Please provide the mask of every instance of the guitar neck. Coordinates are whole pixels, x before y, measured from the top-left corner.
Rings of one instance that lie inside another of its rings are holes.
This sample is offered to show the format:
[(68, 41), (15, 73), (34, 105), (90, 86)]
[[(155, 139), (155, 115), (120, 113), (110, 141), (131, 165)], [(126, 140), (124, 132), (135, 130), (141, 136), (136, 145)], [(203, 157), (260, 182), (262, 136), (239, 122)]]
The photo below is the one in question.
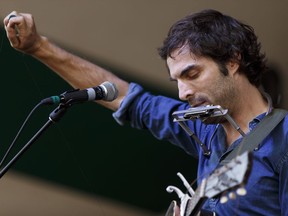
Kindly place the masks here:
[(198, 187), (191, 199), (188, 202), (185, 212), (184, 216), (197, 216), (201, 209), (201, 208), (206, 200), (207, 200), (207, 197), (205, 195), (206, 179), (204, 179), (201, 184), (200, 187)]

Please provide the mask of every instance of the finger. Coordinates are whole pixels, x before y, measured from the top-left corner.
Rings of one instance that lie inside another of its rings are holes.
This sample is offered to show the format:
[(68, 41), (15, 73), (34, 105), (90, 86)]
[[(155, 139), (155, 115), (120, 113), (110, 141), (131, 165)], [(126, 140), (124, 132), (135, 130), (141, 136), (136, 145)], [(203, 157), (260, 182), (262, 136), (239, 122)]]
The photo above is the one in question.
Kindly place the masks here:
[[(15, 22), (13, 29), (14, 27), (14, 30), (17, 38), (19, 35), (19, 31), (18, 26)], [(17, 17), (17, 16), (13, 14), (9, 16), (8, 21), (9, 22), (11, 18)]]
[(12, 47), (16, 47), (19, 46), (19, 30), (17, 25), (18, 21), (16, 18), (17, 18), (17, 13), (18, 12), (14, 11), (8, 15), (4, 20), (4, 22), (6, 33)]
[(7, 36), (9, 40), (11, 46), (15, 48), (18, 48), (20, 44), (20, 41), (18, 36), (16, 35), (15, 30), (7, 30)]
[(13, 14), (8, 17), (8, 21), (10, 21), (11, 17), (12, 18), (17, 16)]
[(10, 20), (11, 19), (15, 17), (17, 17), (17, 13), (18, 12), (14, 11), (12, 12), (5, 17), (4, 20), (4, 25), (7, 26)]
[(14, 28), (14, 29), (16, 33), (16, 35), (19, 34), (19, 30), (17, 25), (19, 24), (19, 17), (17, 16), (15, 11), (11, 13), (4, 19), (4, 22), (6, 28), (12, 27), (10, 28)]

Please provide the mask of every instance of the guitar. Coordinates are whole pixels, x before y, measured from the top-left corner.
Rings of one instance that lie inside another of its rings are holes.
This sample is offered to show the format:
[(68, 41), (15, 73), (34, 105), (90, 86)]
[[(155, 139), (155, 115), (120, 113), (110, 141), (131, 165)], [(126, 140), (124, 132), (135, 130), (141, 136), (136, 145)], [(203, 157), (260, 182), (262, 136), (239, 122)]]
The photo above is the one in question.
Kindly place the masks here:
[[(245, 184), (250, 172), (250, 169), (252, 161), (251, 156), (248, 152), (244, 152), (243, 154), (238, 156), (233, 159), (228, 163), (213, 171), (211, 175), (207, 178), (203, 179), (200, 185), (195, 192), (190, 185), (182, 175), (181, 173), (177, 173), (187, 190), (187, 193), (184, 194), (180, 189), (174, 186), (168, 186), (166, 190), (170, 193), (176, 192), (180, 200), (180, 204), (179, 208), (175, 200), (172, 201), (167, 211), (166, 212), (165, 216), (191, 216), (210, 215), (212, 216), (216, 214), (212, 212), (204, 212), (201, 208), (206, 200), (209, 198), (212, 198), (225, 192), (234, 190), (237, 188), (236, 193), (239, 195), (243, 196), (247, 193), (243, 186)], [(228, 201), (228, 196), (222, 196), (219, 203), (223, 203)], [(229, 195), (229, 199), (235, 199), (236, 194), (232, 191)]]

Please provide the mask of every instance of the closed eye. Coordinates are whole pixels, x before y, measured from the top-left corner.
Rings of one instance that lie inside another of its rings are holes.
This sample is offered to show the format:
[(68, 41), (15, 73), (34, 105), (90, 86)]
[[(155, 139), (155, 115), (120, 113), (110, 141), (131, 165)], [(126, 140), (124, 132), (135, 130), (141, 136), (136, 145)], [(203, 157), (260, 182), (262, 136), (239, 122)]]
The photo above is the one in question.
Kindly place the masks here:
[(189, 80), (193, 80), (198, 78), (200, 76), (200, 72), (198, 72), (192, 71), (194, 72), (190, 72), (186, 74), (185, 78)]
[(197, 79), (200, 75), (201, 69), (199, 65), (190, 65), (184, 69), (181, 73), (181, 77), (186, 79), (188, 80), (192, 80)]

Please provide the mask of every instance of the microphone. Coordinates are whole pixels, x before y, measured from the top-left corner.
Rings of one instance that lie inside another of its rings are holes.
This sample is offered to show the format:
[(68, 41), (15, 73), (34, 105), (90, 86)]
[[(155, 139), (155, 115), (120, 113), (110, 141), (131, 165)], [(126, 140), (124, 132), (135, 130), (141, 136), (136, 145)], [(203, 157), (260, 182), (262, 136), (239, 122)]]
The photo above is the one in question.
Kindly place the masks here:
[(57, 104), (61, 103), (70, 105), (83, 102), (90, 101), (101, 100), (108, 101), (112, 101), (117, 98), (118, 94), (118, 91), (114, 83), (106, 81), (104, 82), (98, 86), (85, 89), (82, 90), (78, 89), (67, 91), (58, 96), (53, 96), (46, 98), (41, 101), (42, 104), (48, 104), (50, 105)]

